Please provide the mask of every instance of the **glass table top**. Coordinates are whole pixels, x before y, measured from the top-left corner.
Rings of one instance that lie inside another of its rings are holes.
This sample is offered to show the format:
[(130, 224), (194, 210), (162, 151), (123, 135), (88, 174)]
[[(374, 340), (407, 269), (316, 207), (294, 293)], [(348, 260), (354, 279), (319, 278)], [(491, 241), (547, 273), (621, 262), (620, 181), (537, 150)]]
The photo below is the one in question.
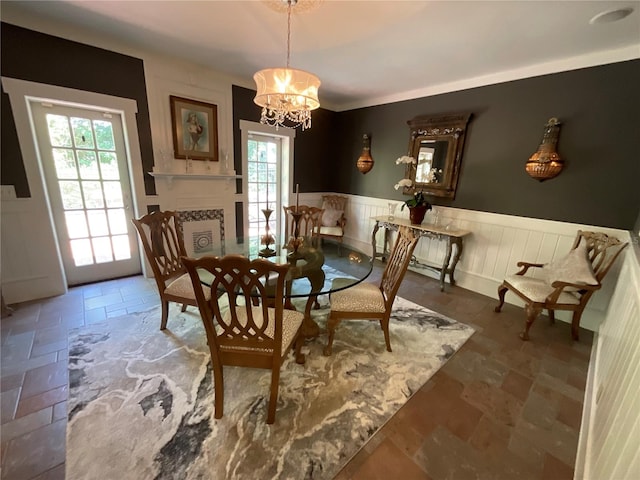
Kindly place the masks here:
[[(254, 242), (247, 242), (231, 246), (227, 245), (226, 254), (236, 253), (247, 256), (251, 259), (261, 258), (281, 264), (288, 263), (291, 267), (287, 275), (288, 287), (285, 296), (289, 298), (304, 297), (327, 294), (354, 286), (368, 277), (372, 271), (373, 263), (371, 256), (359, 250), (344, 244), (328, 239), (323, 239), (314, 243), (306, 241), (295, 253), (280, 246), (271, 246), (275, 251), (272, 257), (260, 257), (259, 250)], [(199, 274), (203, 284), (211, 285), (211, 274), (203, 271)]]

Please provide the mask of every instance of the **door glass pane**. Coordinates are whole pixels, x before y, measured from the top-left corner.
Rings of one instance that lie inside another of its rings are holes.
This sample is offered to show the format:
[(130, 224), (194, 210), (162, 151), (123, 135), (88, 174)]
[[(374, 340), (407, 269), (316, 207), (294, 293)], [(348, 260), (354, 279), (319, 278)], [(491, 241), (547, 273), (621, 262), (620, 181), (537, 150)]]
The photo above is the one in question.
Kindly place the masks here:
[(107, 150), (115, 150), (115, 144), (111, 122), (107, 121), (103, 121), (95, 120), (93, 123), (95, 131), (97, 147), (98, 149)]
[(119, 180), (120, 178), (117, 161), (117, 157), (115, 153), (109, 152), (99, 152), (100, 169), (101, 169), (102, 178), (108, 180)]
[(94, 151), (84, 150), (78, 150), (77, 152), (80, 175), (82, 179), (99, 179), (100, 175), (97, 162), (96, 155)]
[(114, 255), (116, 260), (125, 260), (131, 258), (131, 254), (128, 236), (124, 235), (118, 235), (112, 237)]
[(112, 235), (119, 234), (123, 234), (127, 233), (127, 226), (124, 209), (108, 209), (108, 215), (110, 231)]
[(123, 199), (122, 190), (121, 186), (119, 182), (103, 182), (104, 194), (106, 198), (106, 204), (108, 208), (115, 208), (124, 206)]
[(88, 119), (71, 117), (71, 123), (73, 134), (74, 143), (77, 148), (85, 148), (94, 149), (94, 144), (93, 135), (91, 125), (91, 121)]
[(92, 241), (96, 259), (96, 263), (104, 263), (113, 261), (113, 257), (111, 249), (111, 242), (109, 237), (100, 237), (98, 238), (93, 238)]
[(88, 229), (84, 211), (66, 211), (65, 214), (66, 225), (69, 238), (83, 238), (88, 236)]
[(75, 158), (73, 152), (73, 150), (69, 149), (54, 148), (52, 149), (57, 178), (60, 179), (76, 179), (78, 178)]
[(70, 242), (72, 253), (74, 260), (76, 266), (93, 265), (93, 257), (90, 243), (88, 239), (78, 239), (76, 240), (71, 240)]
[(83, 181), (82, 184), (86, 208), (104, 208), (104, 202), (102, 190), (101, 186), (101, 182), (95, 181)]
[(83, 208), (82, 196), (79, 182), (75, 181), (59, 181), (60, 191), (64, 210)]
[(92, 236), (101, 236), (108, 235), (109, 231), (106, 214), (104, 210), (88, 210), (87, 213), (90, 231)]
[(68, 120), (66, 116), (47, 114), (46, 117), (50, 141), (53, 147), (59, 146), (60, 147), (72, 147), (71, 135), (70, 133)]

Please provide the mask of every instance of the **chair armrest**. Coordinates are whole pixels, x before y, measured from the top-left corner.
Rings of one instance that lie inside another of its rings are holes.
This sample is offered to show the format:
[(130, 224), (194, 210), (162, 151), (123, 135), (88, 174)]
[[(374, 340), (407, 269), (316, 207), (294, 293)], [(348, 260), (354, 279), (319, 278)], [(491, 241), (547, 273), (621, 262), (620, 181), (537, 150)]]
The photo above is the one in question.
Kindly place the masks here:
[(533, 267), (537, 268), (541, 268), (545, 265), (543, 264), (536, 263), (532, 263), (522, 261), (518, 262), (517, 261), (517, 266), (521, 268), (522, 269), (515, 274), (518, 275), (523, 275), (527, 272), (529, 268)]
[(585, 292), (589, 291), (593, 292), (601, 288), (601, 284), (595, 285), (589, 285), (572, 283), (568, 282), (558, 281), (554, 281), (551, 285), (555, 290), (545, 298), (545, 303), (556, 303), (561, 293), (567, 288), (573, 288), (579, 291)]

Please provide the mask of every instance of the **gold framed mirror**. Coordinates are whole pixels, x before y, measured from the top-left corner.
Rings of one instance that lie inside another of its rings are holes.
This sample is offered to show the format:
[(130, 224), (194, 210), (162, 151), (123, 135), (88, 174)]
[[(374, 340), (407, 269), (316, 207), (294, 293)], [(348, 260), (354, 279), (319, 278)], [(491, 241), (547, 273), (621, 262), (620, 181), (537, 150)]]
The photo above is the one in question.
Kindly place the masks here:
[(420, 190), (428, 195), (454, 199), (459, 176), (464, 142), (467, 126), (472, 113), (453, 113), (417, 117), (407, 122), (410, 129), (410, 137), (408, 155), (414, 158), (416, 162), (406, 164), (405, 179), (411, 180), (411, 186), (404, 187), (403, 193), (411, 195)]

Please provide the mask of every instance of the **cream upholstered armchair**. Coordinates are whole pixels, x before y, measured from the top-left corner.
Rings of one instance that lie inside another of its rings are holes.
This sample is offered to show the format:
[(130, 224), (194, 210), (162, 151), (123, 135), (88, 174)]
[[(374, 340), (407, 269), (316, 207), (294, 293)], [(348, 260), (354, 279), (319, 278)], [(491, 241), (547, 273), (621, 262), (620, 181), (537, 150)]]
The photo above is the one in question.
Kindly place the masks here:
[[(594, 292), (601, 288), (601, 282), (617, 257), (627, 245), (616, 238), (600, 232), (591, 232), (579, 230), (571, 250), (566, 256), (548, 264), (537, 264), (519, 261), (516, 265), (522, 269), (515, 274), (507, 276), (498, 289), (499, 304), (494, 311), (500, 312), (505, 300), (506, 291), (510, 290), (525, 302), (526, 320), (525, 329), (519, 336), (524, 340), (529, 340), (529, 328), (544, 308), (548, 310), (550, 321), (555, 322), (554, 310), (572, 311), (572, 338), (577, 341), (579, 337), (579, 327), (581, 316), (586, 305)], [(529, 269), (541, 268), (538, 279), (526, 274)]]
[(347, 197), (336, 195), (326, 195), (322, 197), (323, 201), (321, 209), (323, 210), (319, 232), (320, 238), (331, 238), (342, 242), (343, 240), (346, 221), (345, 213), (348, 199)]

